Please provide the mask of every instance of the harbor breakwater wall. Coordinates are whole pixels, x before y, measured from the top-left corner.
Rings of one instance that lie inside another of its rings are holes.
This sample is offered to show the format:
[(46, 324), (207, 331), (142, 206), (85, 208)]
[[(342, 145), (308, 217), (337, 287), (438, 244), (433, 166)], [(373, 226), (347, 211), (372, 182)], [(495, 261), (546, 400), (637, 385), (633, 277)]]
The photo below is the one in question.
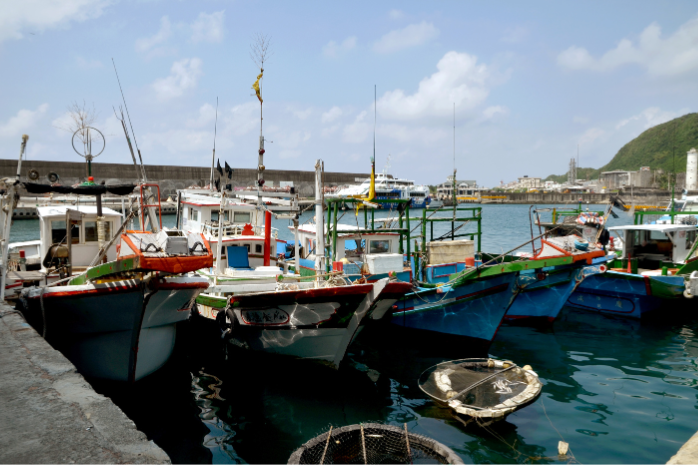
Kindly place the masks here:
[(635, 205), (652, 206), (660, 206), (664, 207), (668, 205), (671, 199), (671, 192), (655, 190), (651, 192), (636, 192), (600, 193), (522, 193), (483, 192), (481, 195), (481, 203), (526, 204), (575, 204), (581, 202), (585, 204), (604, 204), (609, 202), (612, 197), (618, 196), (629, 206), (634, 201)]
[[(162, 165), (144, 165), (149, 182), (159, 183), (162, 199), (176, 195), (176, 190), (196, 185), (202, 187), (209, 184), (210, 168), (204, 167), (170, 166)], [(55, 172), (60, 178), (59, 182), (64, 185), (72, 185), (87, 180), (85, 162), (30, 161), (22, 161), (21, 180), (28, 181), (29, 171), (36, 170), (40, 178), (34, 182), (48, 183), (47, 175)], [(315, 171), (285, 170), (266, 169), (264, 174), (265, 186), (276, 187), (283, 185), (293, 185), (303, 197), (314, 197)], [(96, 182), (104, 181), (109, 184), (136, 182), (137, 174), (135, 167), (131, 164), (101, 163), (92, 163), (92, 172)], [(349, 173), (325, 172), (325, 186), (332, 186), (354, 184), (368, 178), (369, 173)], [(252, 186), (256, 183), (257, 175), (256, 169), (234, 168), (231, 179), (225, 181), (234, 187)], [(16, 175), (17, 160), (0, 160), (0, 177), (12, 177)]]

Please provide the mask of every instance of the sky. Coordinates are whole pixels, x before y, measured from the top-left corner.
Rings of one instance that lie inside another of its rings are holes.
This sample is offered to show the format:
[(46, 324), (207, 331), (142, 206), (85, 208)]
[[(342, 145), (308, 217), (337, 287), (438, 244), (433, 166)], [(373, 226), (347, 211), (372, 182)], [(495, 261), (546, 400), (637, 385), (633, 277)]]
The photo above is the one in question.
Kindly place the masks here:
[(26, 0), (3, 2), (0, 27), (0, 158), (17, 159), (22, 135), (29, 134), (28, 160), (81, 161), (71, 145), (70, 106), (76, 103), (96, 110), (93, 126), (105, 135), (106, 146), (95, 162), (131, 163), (131, 157), (116, 111), (123, 104), (113, 65), (117, 67), (136, 140), (146, 164), (210, 166), (214, 139), (217, 158), (239, 168), (256, 168), (260, 126), (260, 104), (251, 88), (260, 70), (250, 56), (250, 47), (261, 33), (272, 42), (262, 81), (266, 168), (313, 170), (316, 158), (324, 159), (326, 171), (369, 172), (375, 141), (376, 169), (426, 184), (442, 183), (457, 165), (458, 179), (473, 179), (490, 188), (524, 175), (544, 177), (567, 172), (570, 159), (579, 153), (581, 166), (598, 168), (609, 162), (620, 148), (646, 129), (695, 110), (698, 91), (698, 4), (694, 1), (616, 1), (612, 2), (506, 1), (478, 2), (451, 1), (315, 2), (212, 0)]

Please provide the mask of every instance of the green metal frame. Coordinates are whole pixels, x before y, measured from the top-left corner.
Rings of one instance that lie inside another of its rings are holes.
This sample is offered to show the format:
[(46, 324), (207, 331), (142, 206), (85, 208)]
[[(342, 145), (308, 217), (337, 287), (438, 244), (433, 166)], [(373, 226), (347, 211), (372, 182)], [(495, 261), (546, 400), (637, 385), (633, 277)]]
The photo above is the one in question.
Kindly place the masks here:
[[(368, 215), (369, 206), (360, 205), (364, 212), (364, 229), (359, 232), (366, 234), (385, 233), (398, 233), (400, 237), (399, 253), (407, 255), (407, 257), (415, 259), (415, 264), (426, 255), (427, 229), (429, 225), (430, 241), (434, 240), (433, 225), (438, 222), (451, 222), (451, 239), (466, 237), (477, 241), (477, 252), (481, 252), (482, 224), (482, 207), (462, 207), (457, 205), (439, 209), (424, 209), (420, 217), (409, 217), (411, 199), (373, 199), (371, 203), (382, 204), (407, 204), (402, 212), (398, 207), (398, 228), (375, 228), (375, 208), (370, 208), (371, 212), (370, 223)], [(351, 207), (356, 208), (356, 204), (363, 204), (363, 199), (343, 198), (326, 199), (328, 215), (327, 220), (328, 228), (326, 246), (331, 252), (325, 256), (330, 256), (333, 262), (337, 259), (337, 238), (339, 233), (337, 225), (340, 204), (347, 204)], [(460, 233), (455, 232), (457, 222), (475, 222), (477, 227), (476, 231)], [(411, 247), (411, 221), (421, 222), (421, 235), (415, 237), (414, 251)], [(427, 213), (434, 214), (440, 212), (452, 213), (451, 217), (438, 217), (428, 218)], [(421, 249), (416, 241), (421, 238)]]

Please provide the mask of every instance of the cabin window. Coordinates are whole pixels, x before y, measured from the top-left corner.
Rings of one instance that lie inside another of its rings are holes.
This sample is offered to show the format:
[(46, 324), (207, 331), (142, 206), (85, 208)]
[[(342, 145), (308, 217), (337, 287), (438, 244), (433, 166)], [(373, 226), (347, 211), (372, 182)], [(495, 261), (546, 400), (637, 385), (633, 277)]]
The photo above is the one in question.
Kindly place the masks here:
[(390, 240), (371, 240), (369, 247), (369, 253), (371, 254), (390, 253)]
[(189, 216), (192, 221), (199, 221), (199, 212), (196, 210), (190, 207), (189, 210)]
[(211, 213), (211, 221), (215, 221), (217, 222), (219, 218), (219, 211), (215, 210), (212, 210)]
[(263, 251), (262, 245), (260, 244), (256, 244), (255, 247), (255, 252), (258, 253), (262, 253)]
[(229, 222), (230, 220), (230, 213), (229, 211), (225, 211), (224, 214), (224, 221)]
[(686, 236), (686, 242), (685, 244), (686, 250), (690, 250), (694, 243), (696, 238), (696, 231), (687, 231)]
[(233, 222), (236, 223), (244, 223), (246, 224), (251, 223), (251, 213), (249, 212), (234, 212), (234, 218)]
[[(51, 235), (52, 243), (67, 243), (67, 238), (66, 221), (51, 221)], [(80, 230), (79, 225), (73, 224), (71, 229), (72, 239), (72, 243), (77, 245), (80, 241)]]
[[(85, 242), (98, 242), (98, 232), (97, 225), (96, 221), (86, 221), (84, 224)], [(111, 239), (111, 222), (105, 220), (104, 224), (105, 228), (105, 240), (107, 241)]]

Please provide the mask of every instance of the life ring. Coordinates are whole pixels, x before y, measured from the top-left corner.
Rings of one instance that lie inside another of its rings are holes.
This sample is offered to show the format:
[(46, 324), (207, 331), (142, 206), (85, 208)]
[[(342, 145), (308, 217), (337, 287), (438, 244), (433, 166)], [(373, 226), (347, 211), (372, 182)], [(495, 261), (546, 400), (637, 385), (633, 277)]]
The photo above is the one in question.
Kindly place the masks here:
[(47, 180), (48, 178), (49, 182), (54, 183), (58, 182), (59, 178), (59, 176), (58, 174), (54, 172), (50, 172), (47, 176)]
[(599, 269), (601, 273), (605, 273), (608, 269), (607, 266), (602, 264), (603, 265), (600, 265)]
[(30, 180), (34, 181), (38, 180), (40, 176), (39, 172), (35, 169), (33, 169), (29, 171), (28, 176)]

